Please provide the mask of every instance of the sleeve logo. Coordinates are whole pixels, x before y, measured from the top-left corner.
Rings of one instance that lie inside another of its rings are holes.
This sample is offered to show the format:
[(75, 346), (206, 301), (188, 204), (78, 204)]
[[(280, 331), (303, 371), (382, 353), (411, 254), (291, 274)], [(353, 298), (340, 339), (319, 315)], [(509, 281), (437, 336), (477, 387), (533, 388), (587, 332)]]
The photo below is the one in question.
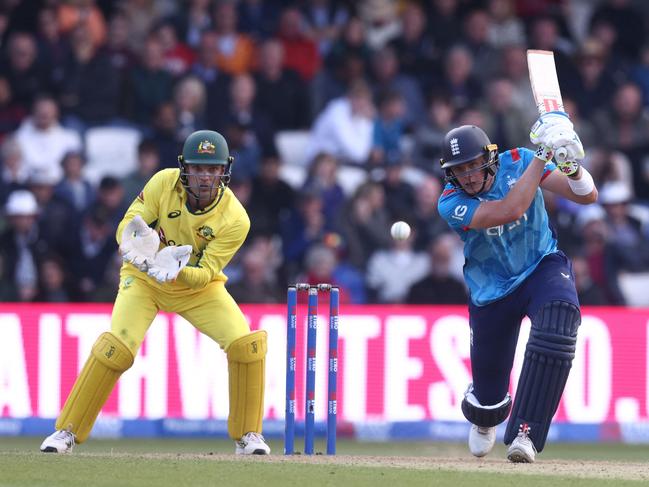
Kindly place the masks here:
[(469, 208), (465, 205), (459, 205), (454, 208), (452, 218), (459, 220), (462, 220), (466, 214)]

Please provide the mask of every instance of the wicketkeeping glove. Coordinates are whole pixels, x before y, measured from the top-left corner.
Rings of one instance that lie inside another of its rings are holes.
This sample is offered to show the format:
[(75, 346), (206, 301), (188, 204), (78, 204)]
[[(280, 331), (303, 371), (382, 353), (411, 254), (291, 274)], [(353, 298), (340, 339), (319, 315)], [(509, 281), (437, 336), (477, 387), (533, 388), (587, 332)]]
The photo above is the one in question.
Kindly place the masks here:
[(175, 280), (178, 274), (188, 263), (192, 250), (192, 246), (188, 245), (182, 246), (169, 246), (164, 248), (157, 253), (152, 263), (150, 263), (147, 273), (151, 277), (162, 283)]
[(143, 272), (147, 271), (147, 266), (153, 261), (159, 246), (160, 241), (157, 233), (147, 225), (140, 215), (136, 215), (126, 226), (122, 233), (121, 243), (119, 249), (124, 261), (131, 263)]

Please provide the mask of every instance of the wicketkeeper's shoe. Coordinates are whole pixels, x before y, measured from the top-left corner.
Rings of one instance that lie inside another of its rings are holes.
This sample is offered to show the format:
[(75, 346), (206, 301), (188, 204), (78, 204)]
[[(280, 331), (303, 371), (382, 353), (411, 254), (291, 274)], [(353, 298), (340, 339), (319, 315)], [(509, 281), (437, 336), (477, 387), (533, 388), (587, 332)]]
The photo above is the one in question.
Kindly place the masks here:
[(482, 457), (488, 454), (493, 449), (496, 438), (496, 427), (480, 427), (476, 425), (472, 425), (470, 431), (468, 443), (470, 452), (477, 457)]
[(248, 432), (239, 440), (235, 442), (236, 446), (235, 453), (239, 455), (266, 455), (270, 454), (270, 448), (266, 443), (263, 436), (261, 434), (254, 432)]
[(58, 430), (44, 440), (40, 447), (41, 452), (50, 453), (70, 453), (75, 445), (75, 435), (67, 430)]
[(529, 437), (526, 432), (519, 432), (517, 436), (508, 448), (507, 457), (512, 463), (532, 463), (535, 461), (536, 449), (532, 441)]

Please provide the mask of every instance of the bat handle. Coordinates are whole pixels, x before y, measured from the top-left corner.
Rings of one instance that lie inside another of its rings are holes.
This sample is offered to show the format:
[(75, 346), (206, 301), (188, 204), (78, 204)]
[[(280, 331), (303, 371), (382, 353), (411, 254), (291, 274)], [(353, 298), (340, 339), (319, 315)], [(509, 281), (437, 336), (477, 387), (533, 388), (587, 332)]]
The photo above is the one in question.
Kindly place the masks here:
[(558, 162), (562, 163), (566, 161), (567, 154), (567, 150), (565, 147), (561, 147), (556, 150), (555, 154), (555, 158)]

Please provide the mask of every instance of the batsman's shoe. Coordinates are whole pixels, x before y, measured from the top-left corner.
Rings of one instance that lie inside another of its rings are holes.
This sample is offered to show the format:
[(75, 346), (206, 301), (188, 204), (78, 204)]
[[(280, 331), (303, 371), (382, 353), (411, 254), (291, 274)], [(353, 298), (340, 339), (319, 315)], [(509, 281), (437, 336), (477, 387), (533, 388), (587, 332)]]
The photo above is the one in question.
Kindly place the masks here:
[(480, 427), (476, 425), (472, 425), (470, 430), (468, 443), (470, 452), (477, 457), (482, 457), (488, 454), (493, 449), (496, 438), (496, 427)]
[(41, 452), (48, 453), (70, 453), (75, 445), (75, 435), (67, 430), (58, 430), (44, 440), (40, 447)]
[(529, 437), (526, 430), (524, 428), (512, 442), (508, 449), (507, 458), (514, 463), (532, 463), (535, 461), (536, 449), (532, 441)]
[(266, 443), (262, 435), (255, 432), (248, 432), (239, 440), (235, 442), (236, 444), (236, 448), (235, 453), (239, 455), (266, 455), (270, 454), (270, 448)]

